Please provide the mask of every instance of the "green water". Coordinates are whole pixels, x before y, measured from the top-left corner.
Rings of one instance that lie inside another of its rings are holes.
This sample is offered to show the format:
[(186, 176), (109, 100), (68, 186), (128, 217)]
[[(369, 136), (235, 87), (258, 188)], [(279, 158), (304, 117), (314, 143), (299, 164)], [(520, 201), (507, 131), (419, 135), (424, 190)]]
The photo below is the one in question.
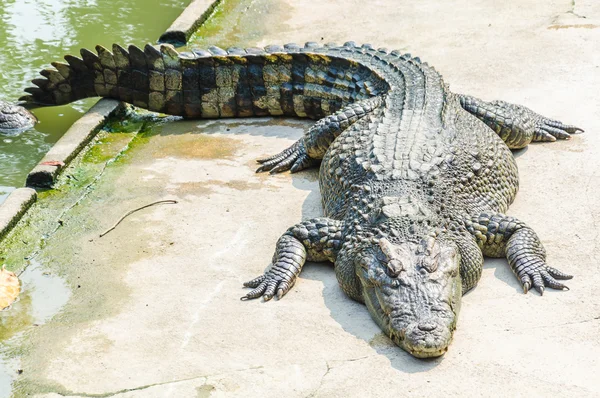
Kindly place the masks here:
[[(189, 0), (121, 0), (117, 2), (110, 0), (0, 0), (0, 99), (14, 101), (24, 94), (23, 89), (30, 86), (29, 81), (37, 77), (40, 70), (49, 66), (50, 61), (61, 61), (63, 55), (68, 53), (78, 55), (80, 47), (93, 48), (97, 43), (109, 47), (113, 43), (142, 45), (149, 42), (154, 43), (190, 2)], [(90, 99), (65, 106), (35, 109), (34, 113), (40, 121), (35, 129), (14, 137), (0, 135), (0, 203), (14, 188), (23, 186), (27, 174), (76, 119), (80, 117), (97, 99)]]

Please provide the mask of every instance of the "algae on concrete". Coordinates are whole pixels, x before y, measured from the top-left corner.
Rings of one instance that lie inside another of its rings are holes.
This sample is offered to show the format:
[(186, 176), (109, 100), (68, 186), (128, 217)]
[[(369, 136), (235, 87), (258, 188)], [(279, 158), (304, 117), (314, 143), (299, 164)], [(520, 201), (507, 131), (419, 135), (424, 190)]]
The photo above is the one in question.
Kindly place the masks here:
[(256, 0), (251, 2), (247, 2), (239, 0), (222, 0), (215, 8), (210, 18), (190, 37), (186, 46), (188, 48), (206, 48), (212, 45), (216, 45), (225, 48), (233, 46), (240, 47), (250, 47), (254, 46), (264, 37), (268, 30), (268, 26), (261, 23), (256, 23), (256, 16), (262, 14), (275, 13), (282, 8), (282, 4), (274, 0)]
[[(125, 121), (115, 120), (109, 123), (93, 140), (87, 147), (64, 171), (54, 189), (39, 192), (39, 201), (33, 205), (20, 222), (4, 239), (0, 248), (0, 259), (8, 268), (18, 273), (22, 283), (23, 291), (19, 299), (9, 310), (0, 312), (0, 355), (6, 356), (4, 368), (16, 377), (17, 359), (30, 350), (29, 340), (37, 327), (52, 319), (52, 324), (63, 325), (64, 312), (58, 313), (72, 293), (85, 286), (101, 294), (105, 285), (104, 295), (113, 297), (115, 301), (119, 301), (119, 292), (123, 293), (126, 289), (119, 289), (118, 274), (96, 275), (86, 278), (76, 275), (83, 259), (77, 259), (79, 248), (65, 243), (72, 242), (95, 226), (102, 215), (97, 219), (88, 216), (81, 218), (80, 213), (88, 205), (87, 198), (96, 188), (104, 171), (123, 153), (137, 133), (147, 122), (134, 119)], [(102, 308), (103, 296), (94, 296), (77, 304), (81, 306), (94, 305), (95, 311), (81, 311), (84, 316), (79, 321), (85, 321), (87, 315), (95, 317), (94, 313)], [(70, 306), (78, 301), (71, 299)], [(116, 287), (116, 292), (108, 293)]]

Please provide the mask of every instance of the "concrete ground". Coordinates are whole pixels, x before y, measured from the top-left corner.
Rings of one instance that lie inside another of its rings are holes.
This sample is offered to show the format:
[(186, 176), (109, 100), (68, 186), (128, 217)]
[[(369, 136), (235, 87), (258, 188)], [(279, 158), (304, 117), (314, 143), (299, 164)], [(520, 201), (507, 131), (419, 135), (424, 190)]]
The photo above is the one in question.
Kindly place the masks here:
[[(269, 262), (277, 238), (288, 226), (321, 213), (316, 171), (272, 176), (254, 174), (256, 158), (277, 152), (295, 141), (311, 122), (263, 119), (230, 121), (164, 122), (154, 128), (155, 133), (133, 139), (126, 151), (86, 188), (77, 205), (61, 214), (61, 228), (49, 235), (38, 257), (45, 267), (64, 276), (73, 290), (70, 300), (52, 320), (30, 333), (20, 353), (22, 373), (15, 382), (13, 396), (141, 397), (276, 396), (296, 397), (423, 396), (600, 396), (600, 302), (597, 298), (600, 221), (599, 194), (600, 132), (600, 7), (596, 0), (504, 1), (360, 1), (258, 0), (251, 3), (233, 26), (253, 26), (260, 31), (260, 44), (313, 40), (370, 42), (375, 45), (406, 50), (435, 65), (455, 91), (482, 97), (523, 103), (544, 114), (583, 127), (587, 132), (568, 141), (532, 146), (517, 154), (522, 188), (509, 213), (526, 221), (538, 232), (547, 249), (550, 264), (575, 275), (568, 292), (547, 291), (544, 296), (523, 293), (504, 260), (487, 261), (479, 286), (465, 297), (454, 341), (444, 358), (423, 361), (411, 357), (384, 337), (363, 306), (350, 300), (339, 289), (330, 264), (308, 264), (292, 291), (281, 302), (240, 301), (242, 282), (261, 274)], [(177, 205), (158, 205), (134, 214), (102, 239), (97, 236), (131, 209), (161, 199), (177, 199)], [(245, 45), (254, 37), (235, 28), (231, 33)], [(108, 145), (108, 153), (130, 142), (126, 135)], [(39, 203), (61, 200), (52, 194)], [(77, 163), (65, 175), (77, 176)]]

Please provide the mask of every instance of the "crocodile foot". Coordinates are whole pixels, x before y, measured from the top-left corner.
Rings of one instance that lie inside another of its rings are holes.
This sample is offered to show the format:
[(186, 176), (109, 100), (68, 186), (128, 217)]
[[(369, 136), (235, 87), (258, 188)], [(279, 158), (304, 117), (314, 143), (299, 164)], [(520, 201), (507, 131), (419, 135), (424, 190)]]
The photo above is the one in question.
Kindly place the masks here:
[(527, 293), (532, 286), (542, 295), (546, 287), (561, 290), (570, 290), (567, 286), (557, 281), (571, 279), (572, 275), (566, 274), (554, 268), (548, 266), (541, 260), (538, 261), (523, 267), (517, 274), (523, 288), (524, 293)]
[(277, 154), (267, 158), (257, 160), (258, 163), (262, 164), (256, 171), (257, 173), (265, 171), (269, 171), (273, 174), (289, 170), (293, 173), (307, 168), (316, 163), (316, 161), (307, 155), (303, 141), (299, 140), (291, 146), (283, 151)]
[(271, 266), (264, 274), (248, 282), (244, 283), (245, 287), (254, 288), (240, 299), (245, 300), (254, 299), (262, 296), (265, 301), (272, 299), (276, 294), (278, 299), (285, 295), (294, 284), (303, 266), (306, 259), (306, 250), (302, 242), (290, 234), (286, 233), (277, 242), (276, 249)]
[(524, 106), (503, 101), (497, 101), (487, 102), (468, 95), (459, 95), (460, 105), (467, 111), (480, 119), (496, 132), (510, 149), (521, 149), (533, 141), (553, 142), (559, 139), (569, 139), (572, 133), (583, 132), (581, 128), (571, 125), (567, 125), (559, 121), (541, 115)]
[(295, 277), (291, 279), (285, 275), (286, 277), (271, 270), (266, 273), (250, 281), (243, 283), (244, 287), (254, 288), (254, 289), (241, 298), (242, 301), (258, 298), (262, 296), (265, 301), (268, 301), (276, 295), (278, 299), (281, 299), (289, 290), (294, 284), (296, 278)]
[(584, 132), (584, 130), (578, 127), (571, 125), (567, 125), (559, 121), (547, 118), (532, 111), (528, 111), (533, 115), (531, 115), (535, 122), (533, 141), (536, 142), (553, 142), (559, 139), (563, 139), (567, 140), (571, 138), (571, 135), (579, 132)]
[(519, 280), (526, 294), (532, 286), (542, 295), (546, 287), (561, 290), (569, 290), (568, 287), (557, 281), (571, 279), (572, 276), (547, 265), (545, 257), (545, 251), (541, 245), (537, 236), (530, 228), (526, 227), (520, 229), (513, 234), (509, 240), (506, 251), (508, 261), (513, 271)]

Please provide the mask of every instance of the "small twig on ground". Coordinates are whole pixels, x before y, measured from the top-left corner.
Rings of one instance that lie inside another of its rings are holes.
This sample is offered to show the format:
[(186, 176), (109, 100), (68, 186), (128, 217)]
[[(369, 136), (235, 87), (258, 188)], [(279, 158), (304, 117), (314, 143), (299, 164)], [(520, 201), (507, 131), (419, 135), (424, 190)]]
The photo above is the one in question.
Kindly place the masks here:
[(143, 206), (132, 210), (128, 212), (124, 215), (110, 228), (106, 230), (106, 231), (99, 235), (100, 238), (104, 236), (116, 228), (125, 218), (134, 213), (138, 211), (152, 206), (158, 204), (166, 203), (171, 204), (175, 204), (179, 203), (175, 200), (160, 200), (162, 201), (157, 201)]

